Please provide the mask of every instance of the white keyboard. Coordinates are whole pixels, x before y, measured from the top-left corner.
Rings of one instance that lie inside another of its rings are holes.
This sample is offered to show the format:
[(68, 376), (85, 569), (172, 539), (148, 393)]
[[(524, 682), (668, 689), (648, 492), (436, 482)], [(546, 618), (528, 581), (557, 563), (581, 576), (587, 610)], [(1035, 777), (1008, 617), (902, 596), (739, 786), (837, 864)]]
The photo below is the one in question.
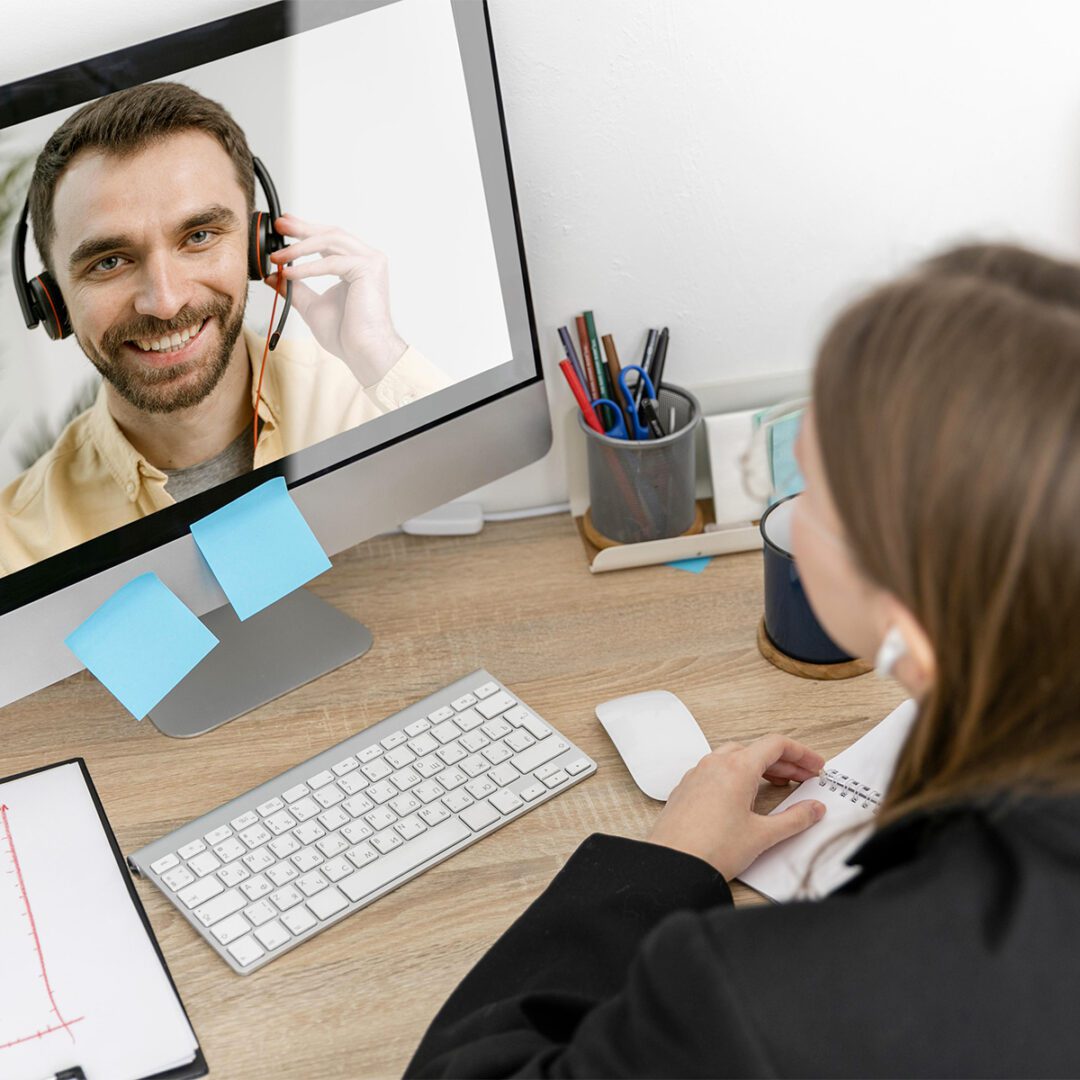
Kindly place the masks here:
[(150, 879), (236, 973), (247, 974), (596, 771), (596, 764), (482, 669), (344, 741), (133, 853), (128, 862), (135, 872)]

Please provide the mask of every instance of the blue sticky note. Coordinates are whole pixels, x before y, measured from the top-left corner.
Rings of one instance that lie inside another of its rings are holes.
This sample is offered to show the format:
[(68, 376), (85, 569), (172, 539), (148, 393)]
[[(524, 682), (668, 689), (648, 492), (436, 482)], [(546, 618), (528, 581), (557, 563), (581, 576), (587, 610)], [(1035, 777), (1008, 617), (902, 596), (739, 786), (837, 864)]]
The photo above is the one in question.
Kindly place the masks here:
[(261, 485), (192, 525), (190, 532), (241, 621), (245, 620), (293, 591), (331, 567), (330, 561), (288, 492), (284, 478), (277, 477)]
[(794, 447), (802, 420), (802, 409), (798, 412), (784, 417), (771, 424), (769, 430), (769, 455), (773, 489), (775, 493), (773, 501), (777, 501), (800, 492), (804, 489), (804, 481), (795, 458)]
[(710, 562), (712, 558), (711, 556), (700, 557), (678, 560), (668, 562), (667, 565), (674, 568), (700, 574)]
[(151, 572), (136, 578), (121, 588), (65, 639), (65, 644), (136, 719), (140, 720), (218, 644), (218, 640), (188, 608)]

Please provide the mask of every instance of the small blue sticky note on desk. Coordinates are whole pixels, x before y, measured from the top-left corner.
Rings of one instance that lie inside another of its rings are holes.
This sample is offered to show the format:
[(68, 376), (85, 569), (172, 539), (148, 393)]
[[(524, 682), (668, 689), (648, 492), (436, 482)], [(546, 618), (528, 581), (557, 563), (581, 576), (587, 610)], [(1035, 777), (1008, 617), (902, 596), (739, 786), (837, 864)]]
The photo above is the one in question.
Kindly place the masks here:
[(65, 639), (65, 644), (136, 719), (141, 720), (218, 644), (218, 640), (188, 608), (152, 573), (145, 573), (121, 588)]
[(700, 574), (711, 561), (712, 556), (701, 557), (670, 561), (667, 565), (674, 568)]
[(191, 525), (191, 532), (199, 548), (241, 621), (245, 620), (332, 567), (330, 561), (288, 492), (284, 478), (276, 477)]

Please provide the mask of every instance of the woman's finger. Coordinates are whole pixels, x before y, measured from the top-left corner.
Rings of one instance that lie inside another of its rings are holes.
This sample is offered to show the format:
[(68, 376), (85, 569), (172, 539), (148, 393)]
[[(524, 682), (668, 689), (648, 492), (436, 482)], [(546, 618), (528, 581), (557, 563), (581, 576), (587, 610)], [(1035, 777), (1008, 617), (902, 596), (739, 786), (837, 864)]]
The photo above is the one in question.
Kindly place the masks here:
[(824, 758), (809, 748), (785, 736), (775, 734), (761, 737), (747, 747), (747, 753), (753, 762), (758, 773), (763, 774), (771, 767), (781, 762), (801, 766), (815, 774), (824, 766)]

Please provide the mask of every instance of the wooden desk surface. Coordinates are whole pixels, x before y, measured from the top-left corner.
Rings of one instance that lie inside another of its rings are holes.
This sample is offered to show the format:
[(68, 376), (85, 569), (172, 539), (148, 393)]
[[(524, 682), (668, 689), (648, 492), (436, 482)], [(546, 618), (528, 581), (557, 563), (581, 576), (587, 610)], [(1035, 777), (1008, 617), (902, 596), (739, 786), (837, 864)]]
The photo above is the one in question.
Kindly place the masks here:
[[(489, 525), (475, 538), (380, 537), (344, 553), (312, 589), (371, 627), (376, 642), (368, 655), (208, 735), (185, 741), (165, 739), (148, 723), (136, 724), (86, 671), (1, 710), (0, 776), (78, 754), (86, 759), (123, 851), (131, 851), (469, 672), (484, 666), (599, 762), (598, 774), (247, 978), (236, 976), (215, 956), (156, 890), (141, 880), (139, 890), (215, 1077), (243, 1080), (271, 1075), (302, 1079), (400, 1076), (428, 1021), (475, 960), (545, 886), (583, 838), (595, 831), (643, 837), (659, 808), (634, 786), (593, 713), (594, 704), (623, 693), (666, 687), (684, 699), (713, 745), (781, 730), (830, 756), (857, 738), (901, 700), (899, 689), (867, 675), (835, 684), (801, 680), (772, 668), (756, 651), (755, 634), (762, 607), (760, 554), (718, 557), (699, 575), (661, 566), (590, 576), (568, 515)], [(737, 884), (736, 900), (752, 903), (755, 894)]]

